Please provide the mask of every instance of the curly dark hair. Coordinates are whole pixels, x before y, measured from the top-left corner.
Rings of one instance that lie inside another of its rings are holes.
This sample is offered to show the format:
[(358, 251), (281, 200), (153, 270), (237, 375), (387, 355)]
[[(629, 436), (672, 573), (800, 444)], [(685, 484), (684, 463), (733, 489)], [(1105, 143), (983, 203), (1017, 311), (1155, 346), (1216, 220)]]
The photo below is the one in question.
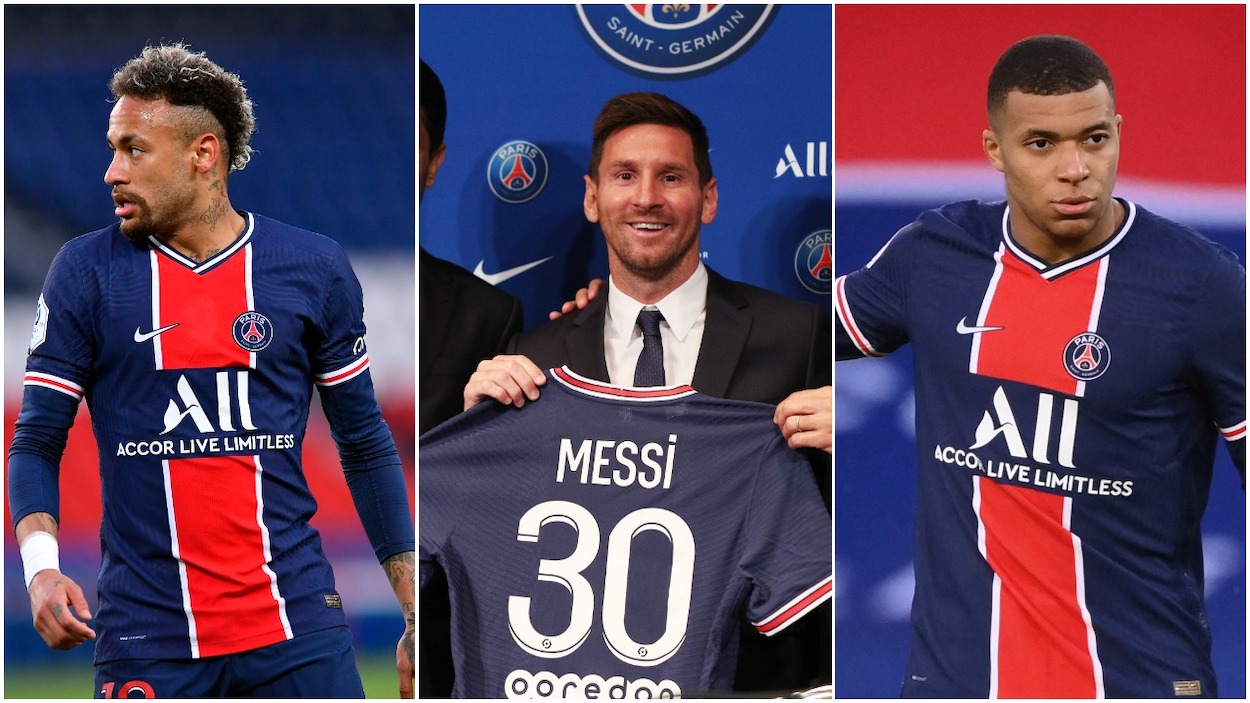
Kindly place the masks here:
[(108, 86), (115, 98), (129, 96), (143, 100), (164, 99), (171, 105), (198, 108), (207, 111), (200, 120), (192, 119), (182, 126), (189, 132), (188, 138), (211, 131), (225, 144), (230, 171), (243, 169), (250, 160), (252, 151), (248, 143), (256, 128), (253, 105), (239, 76), (226, 71), (210, 60), (201, 52), (191, 52), (182, 42), (156, 46), (149, 46), (115, 72)]

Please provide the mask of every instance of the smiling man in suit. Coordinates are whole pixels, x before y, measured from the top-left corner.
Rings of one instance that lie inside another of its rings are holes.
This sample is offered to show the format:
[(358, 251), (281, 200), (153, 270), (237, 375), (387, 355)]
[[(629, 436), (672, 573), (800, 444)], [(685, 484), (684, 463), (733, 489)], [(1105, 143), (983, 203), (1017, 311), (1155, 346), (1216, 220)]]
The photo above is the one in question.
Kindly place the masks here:
[[(606, 291), (583, 308), (515, 337), (504, 354), (480, 365), (464, 389), (465, 409), (488, 399), (519, 406), (538, 398), (546, 368), (567, 365), (578, 374), (620, 386), (690, 385), (706, 395), (776, 404), (798, 390), (829, 386), (832, 372), (831, 322), (828, 310), (725, 278), (702, 264), (699, 242), (700, 227), (715, 220), (719, 195), (708, 154), (708, 135), (699, 117), (683, 106), (657, 93), (632, 93), (614, 97), (605, 105), (595, 123), (583, 205), (587, 219), (600, 225), (608, 245), (610, 275)], [(746, 629), (735, 689), (756, 691), (800, 688), (829, 681), (829, 619), (814, 618), (806, 630), (759, 642)], [(827, 502), (830, 477), (826, 454), (816, 472)]]

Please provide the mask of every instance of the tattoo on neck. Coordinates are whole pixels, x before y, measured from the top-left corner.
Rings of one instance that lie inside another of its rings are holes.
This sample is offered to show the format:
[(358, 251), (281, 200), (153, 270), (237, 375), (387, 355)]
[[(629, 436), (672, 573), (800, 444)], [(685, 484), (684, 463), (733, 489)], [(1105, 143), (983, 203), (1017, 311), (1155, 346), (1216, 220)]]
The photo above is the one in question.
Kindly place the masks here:
[(209, 231), (215, 231), (216, 223), (224, 216), (226, 209), (224, 202), (219, 199), (215, 199), (206, 211), (202, 213), (200, 217), (201, 221), (209, 225)]

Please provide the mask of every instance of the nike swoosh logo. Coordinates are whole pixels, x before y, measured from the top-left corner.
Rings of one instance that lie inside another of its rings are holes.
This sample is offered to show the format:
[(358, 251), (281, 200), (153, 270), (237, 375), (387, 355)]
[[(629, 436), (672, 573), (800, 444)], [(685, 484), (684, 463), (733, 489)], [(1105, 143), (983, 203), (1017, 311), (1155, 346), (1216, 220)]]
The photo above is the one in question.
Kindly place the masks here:
[(175, 327), (179, 326), (179, 323), (174, 323), (145, 333), (140, 331), (139, 327), (136, 328), (133, 339), (137, 343), (143, 343)]
[(963, 335), (995, 331), (1005, 329), (1000, 326), (967, 326), (965, 317), (960, 320), (956, 328), (957, 333)]
[(546, 257), (546, 258), (496, 273), (490, 274), (483, 272), (484, 260), (479, 262), (475, 268), (474, 275), (492, 285), (497, 285), (545, 262), (553, 257)]

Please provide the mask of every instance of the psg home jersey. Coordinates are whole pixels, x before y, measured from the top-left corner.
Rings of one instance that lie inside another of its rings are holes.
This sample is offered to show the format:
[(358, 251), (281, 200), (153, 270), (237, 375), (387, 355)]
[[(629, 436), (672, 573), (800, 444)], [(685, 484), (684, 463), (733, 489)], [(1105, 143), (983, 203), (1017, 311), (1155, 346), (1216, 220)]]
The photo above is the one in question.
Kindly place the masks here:
[[(309, 520), (317, 508), (301, 469), (300, 454), (314, 384), (324, 390), (369, 381), (361, 290), (343, 250), (331, 239), (246, 213), (246, 230), (230, 247), (198, 263), (153, 239), (146, 245), (132, 244), (113, 226), (68, 242), (54, 261), (41, 297), (28, 360), (21, 423), (28, 428), (68, 426), (81, 398), (88, 402), (99, 452), (103, 502), (96, 659), (208, 657), (256, 648), (345, 622), (331, 571)], [(75, 500), (71, 487), (65, 486), (64, 502)]]
[(488, 401), (423, 435), (419, 451), (419, 536), (422, 583), (435, 560), (446, 570), (452, 602), (456, 697), (663, 697), (732, 687), (740, 621), (744, 614), (764, 634), (774, 634), (830, 597), (832, 564), (831, 523), (806, 460), (788, 447), (772, 420), (773, 406), (712, 398), (685, 386), (650, 389), (621, 388), (590, 381), (563, 368), (553, 369), (539, 399), (519, 409)]
[[(1018, 697), (1039, 698), (1216, 696), (1204, 599), (1200, 524), (1207, 500), (1217, 442), (1222, 433), (1244, 477), (1245, 272), (1231, 253), (1187, 229), (1123, 200), (1124, 224), (1104, 244), (1070, 261), (1048, 266), (1013, 240), (1006, 203), (963, 202), (925, 213), (898, 233), (866, 267), (836, 280), (839, 358), (882, 355), (910, 342), (915, 360), (918, 493), (912, 650), (903, 683), (903, 695), (926, 697)], [(1214, 478), (1230, 488), (1235, 476)]]

